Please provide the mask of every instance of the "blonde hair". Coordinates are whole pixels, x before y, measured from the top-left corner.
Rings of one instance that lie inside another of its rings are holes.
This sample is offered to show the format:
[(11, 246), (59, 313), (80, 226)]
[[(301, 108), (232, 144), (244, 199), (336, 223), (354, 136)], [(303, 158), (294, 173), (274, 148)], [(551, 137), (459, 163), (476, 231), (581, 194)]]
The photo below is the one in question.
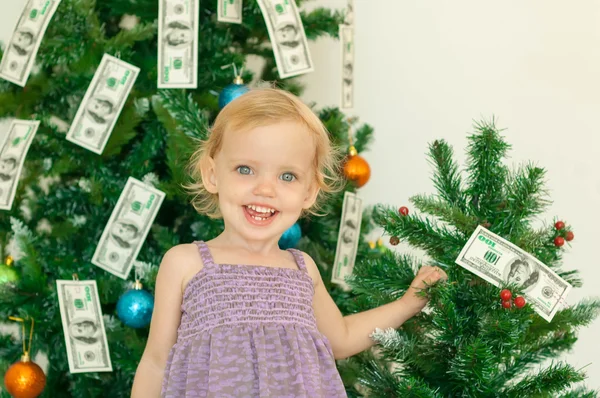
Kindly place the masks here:
[(250, 130), (254, 128), (281, 122), (291, 121), (300, 123), (313, 135), (316, 145), (316, 151), (314, 161), (315, 180), (319, 189), (319, 193), (315, 202), (309, 209), (303, 209), (302, 216), (309, 214), (318, 215), (328, 195), (342, 189), (343, 183), (340, 172), (340, 165), (342, 157), (342, 152), (331, 144), (328, 132), (319, 118), (298, 97), (284, 90), (273, 88), (262, 88), (251, 90), (232, 101), (221, 110), (209, 132), (208, 138), (204, 141), (200, 140), (198, 149), (192, 155), (189, 165), (189, 172), (193, 181), (184, 187), (193, 195), (192, 204), (197, 211), (212, 218), (221, 218), (218, 201), (218, 194), (213, 194), (207, 191), (202, 181), (201, 166), (209, 157), (214, 158), (221, 148), (224, 134), (229, 131)]

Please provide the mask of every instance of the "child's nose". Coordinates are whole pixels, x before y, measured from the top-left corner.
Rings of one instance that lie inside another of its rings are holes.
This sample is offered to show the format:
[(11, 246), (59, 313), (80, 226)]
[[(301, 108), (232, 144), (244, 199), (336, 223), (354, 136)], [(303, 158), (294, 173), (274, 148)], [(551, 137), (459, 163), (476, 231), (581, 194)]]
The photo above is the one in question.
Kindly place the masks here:
[(270, 178), (261, 178), (258, 182), (254, 189), (254, 194), (260, 196), (271, 197), (275, 197), (275, 190), (274, 181)]

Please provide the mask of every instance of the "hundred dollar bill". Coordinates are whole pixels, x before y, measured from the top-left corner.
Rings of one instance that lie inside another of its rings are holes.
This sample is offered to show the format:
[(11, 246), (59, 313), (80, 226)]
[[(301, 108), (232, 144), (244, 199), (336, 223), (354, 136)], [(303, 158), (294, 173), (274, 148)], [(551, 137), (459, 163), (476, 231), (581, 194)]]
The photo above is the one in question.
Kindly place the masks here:
[(353, 101), (354, 97), (353, 92), (353, 79), (354, 57), (354, 27), (352, 26), (340, 24), (339, 27), (339, 34), (341, 42), (342, 52), (342, 94), (341, 109), (348, 109), (353, 108)]
[(456, 259), (456, 263), (498, 287), (508, 284), (515, 284), (523, 293), (527, 302), (531, 304), (536, 312), (549, 322), (565, 302), (567, 296), (572, 288), (570, 284), (561, 278), (547, 266), (528, 253), (508, 241), (480, 226), (475, 231)]
[(102, 153), (137, 77), (140, 69), (112, 56), (105, 54), (84, 97), (66, 136), (67, 140), (98, 154)]
[(345, 277), (352, 274), (355, 262), (360, 232), (362, 217), (362, 200), (354, 193), (346, 191), (344, 197), (343, 206), (333, 270), (332, 275), (332, 282), (336, 283), (348, 289), (345, 281)]
[(103, 317), (97, 287), (95, 280), (57, 280), (57, 292), (70, 372), (75, 373), (112, 371), (112, 367), (107, 339), (103, 321)]
[(354, 0), (348, 0), (347, 7), (344, 20), (344, 24), (349, 25), (353, 25), (354, 23)]
[(164, 193), (130, 176), (103, 232), (92, 259), (92, 263), (117, 276), (126, 279), (143, 244), (165, 196)]
[(23, 87), (25, 86), (32, 69), (36, 56), (47, 27), (55, 12), (61, 0), (29, 0), (26, 4), (2, 59), (0, 63), (0, 77)]
[(199, 0), (159, 0), (158, 60), (158, 88), (197, 88), (198, 48), (199, 8)]
[(274, 53), (277, 66), (280, 78), (285, 78), (311, 72), (314, 70), (302, 22), (294, 0), (257, 0), (266, 23)]
[(39, 126), (40, 121), (13, 120), (3, 143), (0, 147), (0, 210), (10, 210), (12, 206), (16, 192), (17, 187), (27, 153)]
[(218, 0), (218, 22), (238, 23), (238, 24), (242, 23), (242, 0)]

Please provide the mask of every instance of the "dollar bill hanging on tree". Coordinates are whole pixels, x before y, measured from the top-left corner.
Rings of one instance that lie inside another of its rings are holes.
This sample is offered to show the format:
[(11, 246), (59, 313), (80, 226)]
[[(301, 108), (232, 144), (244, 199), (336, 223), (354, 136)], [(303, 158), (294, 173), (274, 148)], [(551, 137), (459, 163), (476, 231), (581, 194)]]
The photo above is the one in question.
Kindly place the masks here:
[(29, 0), (25, 5), (9, 43), (5, 50), (0, 66), (0, 77), (24, 88), (31, 72), (37, 53), (46, 30), (61, 0)]
[(344, 109), (350, 109), (354, 107), (353, 103), (354, 97), (354, 11), (354, 0), (348, 0), (344, 23), (339, 25), (339, 35), (341, 48), (342, 62), (342, 75), (341, 108)]
[(158, 88), (197, 88), (198, 48), (199, 14), (199, 0), (159, 0), (158, 54)]
[(350, 109), (354, 107), (353, 102), (354, 98), (354, 94), (353, 90), (354, 86), (354, 26), (341, 24), (339, 27), (339, 36), (341, 41), (342, 57), (342, 84), (341, 107), (343, 109)]
[(286, 78), (314, 71), (313, 64), (309, 50), (305, 33), (299, 13), (294, 0), (257, 0), (266, 23), (276, 62), (280, 78)]
[(131, 269), (138, 255), (165, 196), (163, 192), (130, 176), (109, 219), (99, 241), (92, 259), (93, 264), (123, 279), (127, 279)]
[(242, 22), (242, 0), (218, 0), (218, 22), (234, 23), (241, 24)]
[(533, 256), (510, 242), (486, 229), (482, 226), (478, 226), (456, 259), (456, 263), (497, 287), (505, 286), (509, 284), (515, 285), (520, 289), (527, 300), (541, 317), (550, 322), (556, 313), (566, 302), (566, 298), (573, 287), (548, 267)]
[(341, 286), (345, 289), (349, 289), (344, 278), (352, 274), (356, 258), (362, 219), (362, 200), (354, 193), (346, 191), (344, 197), (341, 220), (338, 235), (337, 245), (331, 281)]
[(111, 372), (112, 368), (109, 349), (98, 292), (96, 280), (57, 280), (57, 292), (70, 372), (74, 373), (95, 372)]
[(140, 70), (139, 68), (105, 53), (83, 99), (67, 134), (67, 140), (98, 154), (102, 153), (123, 108)]
[(17, 120), (13, 120), (6, 135), (4, 142), (0, 148), (0, 210), (11, 210), (18, 184), (22, 171), (24, 162), (29, 149), (40, 123), (39, 121)]

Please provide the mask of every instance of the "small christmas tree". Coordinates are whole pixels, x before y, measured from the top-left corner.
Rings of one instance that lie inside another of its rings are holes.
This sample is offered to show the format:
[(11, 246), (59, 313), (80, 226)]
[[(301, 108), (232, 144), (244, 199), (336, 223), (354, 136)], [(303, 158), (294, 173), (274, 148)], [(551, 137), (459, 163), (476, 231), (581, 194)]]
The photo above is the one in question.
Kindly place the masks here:
[[(351, 395), (377, 397), (595, 397), (596, 393), (574, 385), (586, 378), (584, 371), (562, 362), (544, 363), (571, 348), (577, 340), (577, 329), (587, 325), (599, 314), (600, 301), (587, 300), (558, 311), (550, 322), (537, 315), (533, 307), (517, 300), (503, 308), (502, 300), (508, 299), (507, 293), (454, 262), (476, 228), (481, 226), (511, 242), (537, 258), (574, 287), (582, 286), (577, 271), (560, 268), (564, 241), (573, 239), (571, 228), (562, 221), (536, 228), (532, 218), (542, 213), (549, 203), (544, 186), (545, 170), (529, 163), (512, 172), (502, 162), (510, 148), (491, 121), (475, 124), (477, 132), (469, 137), (466, 182), (462, 178), (451, 147), (444, 140), (438, 140), (429, 146), (429, 158), (434, 168), (433, 181), (438, 194), (413, 196), (411, 201), (415, 208), (428, 217), (383, 206), (376, 208), (374, 218), (396, 242), (400, 240), (425, 251), (428, 259), (421, 261), (412, 256), (387, 252), (384, 256), (357, 263), (350, 284), (358, 296), (354, 310), (362, 310), (381, 305), (398, 298), (407, 290), (416, 270), (423, 264), (435, 264), (445, 269), (449, 276), (448, 283), (431, 287), (425, 292), (431, 299), (429, 309), (405, 323), (399, 330), (377, 330), (372, 337), (378, 344), (376, 349), (353, 358), (343, 366), (347, 381), (354, 377), (355, 389)], [(521, 288), (509, 286), (514, 297), (521, 294)]]

